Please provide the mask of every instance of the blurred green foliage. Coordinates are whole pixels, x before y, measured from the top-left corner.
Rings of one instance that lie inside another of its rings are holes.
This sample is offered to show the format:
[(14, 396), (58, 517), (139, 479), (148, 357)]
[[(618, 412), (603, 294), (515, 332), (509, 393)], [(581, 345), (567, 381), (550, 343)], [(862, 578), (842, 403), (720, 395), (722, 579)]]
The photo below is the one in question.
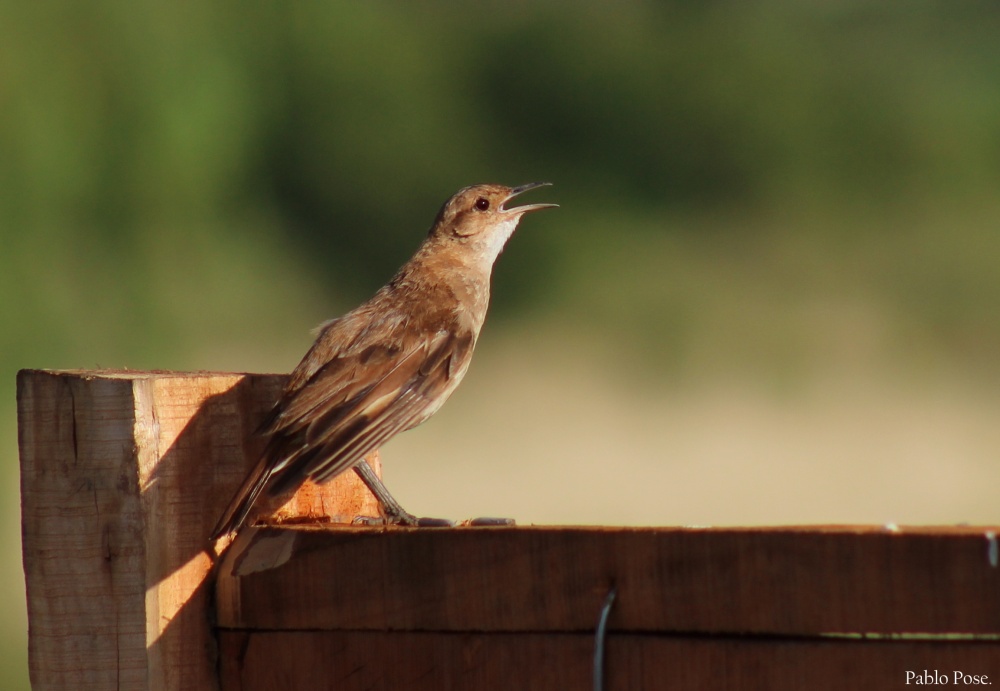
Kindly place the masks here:
[[(500, 321), (523, 315), (590, 330), (616, 363), (622, 351), (679, 378), (701, 369), (792, 377), (841, 357), (870, 357), (917, 367), (944, 360), (973, 376), (997, 373), (994, 354), (1000, 341), (998, 186), (1000, 182), (1000, 11), (994, 3), (881, 2), (369, 3), (137, 3), (97, 0), (85, 4), (7, 2), (0, 3), (0, 348), (5, 382), (21, 367), (227, 367), (259, 362), (225, 355), (229, 344), (249, 350), (296, 336), (304, 349), (307, 326), (365, 297), (408, 257), (445, 197), (470, 182), (552, 180), (558, 186), (537, 194), (564, 207), (530, 222), (498, 267)], [(14, 488), (13, 437), (4, 439), (8, 486)], [(13, 415), (12, 386), (0, 408), (7, 420)], [(873, 351), (855, 352), (866, 334), (878, 342)]]

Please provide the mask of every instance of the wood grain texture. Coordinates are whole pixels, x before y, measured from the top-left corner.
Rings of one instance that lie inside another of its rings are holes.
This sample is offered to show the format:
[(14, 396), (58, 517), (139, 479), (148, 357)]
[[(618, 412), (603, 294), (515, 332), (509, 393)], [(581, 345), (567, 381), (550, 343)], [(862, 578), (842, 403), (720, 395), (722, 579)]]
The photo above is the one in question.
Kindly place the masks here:
[[(558, 633), (314, 632), (226, 632), (220, 635), (222, 687), (228, 691), (272, 691), (298, 689), (318, 691), (434, 691), (464, 689), (479, 691), (592, 689), (593, 636), (583, 634)], [(948, 676), (950, 689), (954, 669), (986, 677), (995, 685), (1000, 679), (1000, 646), (996, 644), (947, 642), (806, 640), (741, 637), (706, 637), (687, 638), (651, 635), (619, 634), (610, 636), (607, 643), (605, 688), (609, 691), (715, 689), (730, 691), (840, 691), (844, 689), (906, 689), (906, 672), (938, 671)]]
[[(613, 631), (813, 636), (818, 633), (1000, 633), (1000, 570), (991, 559), (990, 528), (914, 528), (891, 532), (875, 527), (746, 529), (614, 528), (465, 528), (438, 530), (280, 527), (246, 532), (220, 565), (217, 593), (220, 626), (243, 629), (418, 631), (586, 631), (593, 628), (597, 610), (612, 582), (618, 587), (618, 600), (608, 624)], [(280, 559), (257, 557), (268, 552), (282, 554)]]
[[(148, 372), (67, 372), (20, 371), (17, 384), (22, 507), (23, 553), (29, 612), (29, 666), (34, 689), (217, 689), (215, 640), (210, 622), (208, 578), (216, 559), (205, 537), (260, 450), (252, 432), (278, 394), (285, 377), (274, 375)], [(329, 516), (378, 512), (366, 489), (350, 474), (338, 481), (308, 490), (277, 510), (283, 515)]]

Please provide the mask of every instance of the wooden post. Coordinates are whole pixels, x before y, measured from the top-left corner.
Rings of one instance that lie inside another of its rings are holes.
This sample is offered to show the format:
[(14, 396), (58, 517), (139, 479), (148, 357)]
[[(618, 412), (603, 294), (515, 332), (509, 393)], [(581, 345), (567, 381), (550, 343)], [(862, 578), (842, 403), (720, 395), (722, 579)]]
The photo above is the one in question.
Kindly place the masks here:
[[(29, 665), (33, 689), (103, 689), (218, 689), (218, 675), (208, 579), (215, 557), (206, 537), (256, 457), (259, 446), (252, 433), (279, 393), (284, 377), (276, 375), (146, 372), (69, 372), (20, 371), (17, 382), (24, 562), (29, 612)], [(306, 489), (276, 511), (278, 516), (350, 517), (359, 514), (377, 514), (377, 505), (352, 473), (331, 483)]]

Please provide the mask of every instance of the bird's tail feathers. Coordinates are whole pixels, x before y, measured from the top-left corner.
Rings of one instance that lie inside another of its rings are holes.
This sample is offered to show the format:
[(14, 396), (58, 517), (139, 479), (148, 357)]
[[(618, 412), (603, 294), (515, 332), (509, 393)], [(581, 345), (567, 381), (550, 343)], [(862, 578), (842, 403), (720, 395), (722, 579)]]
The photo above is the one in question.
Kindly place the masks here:
[(271, 478), (272, 471), (268, 466), (267, 458), (265, 454), (246, 478), (228, 507), (211, 533), (210, 540), (214, 541), (225, 535), (233, 533), (241, 527), (246, 520), (255, 502)]

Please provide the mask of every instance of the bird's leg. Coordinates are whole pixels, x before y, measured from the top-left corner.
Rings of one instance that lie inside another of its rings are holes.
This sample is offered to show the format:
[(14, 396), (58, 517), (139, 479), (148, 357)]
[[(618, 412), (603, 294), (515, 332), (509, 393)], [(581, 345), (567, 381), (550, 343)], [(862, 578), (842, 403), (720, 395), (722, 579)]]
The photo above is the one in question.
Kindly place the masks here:
[[(418, 518), (407, 512), (393, 496), (365, 459), (354, 466), (355, 472), (377, 499), (385, 515), (384, 522), (396, 525), (401, 525), (427, 527), (451, 527), (455, 525), (454, 521), (446, 519), (428, 518)], [(374, 521), (365, 517), (357, 517), (355, 523), (366, 523), (383, 522), (379, 520)]]
[[(392, 496), (388, 489), (374, 471), (365, 459), (353, 467), (356, 473), (377, 499), (385, 515), (385, 519), (373, 519), (369, 517), (357, 517), (354, 523), (367, 524), (375, 524), (384, 523), (422, 527), (454, 527), (457, 523), (449, 519), (421, 517), (416, 517), (404, 510), (400, 503)], [(480, 517), (461, 522), (464, 526), (510, 526), (515, 525), (515, 520), (510, 518)]]
[(387, 518), (390, 522), (405, 525), (417, 525), (416, 517), (404, 510), (400, 503), (395, 499), (367, 461), (363, 459), (353, 467), (358, 476), (375, 496)]

